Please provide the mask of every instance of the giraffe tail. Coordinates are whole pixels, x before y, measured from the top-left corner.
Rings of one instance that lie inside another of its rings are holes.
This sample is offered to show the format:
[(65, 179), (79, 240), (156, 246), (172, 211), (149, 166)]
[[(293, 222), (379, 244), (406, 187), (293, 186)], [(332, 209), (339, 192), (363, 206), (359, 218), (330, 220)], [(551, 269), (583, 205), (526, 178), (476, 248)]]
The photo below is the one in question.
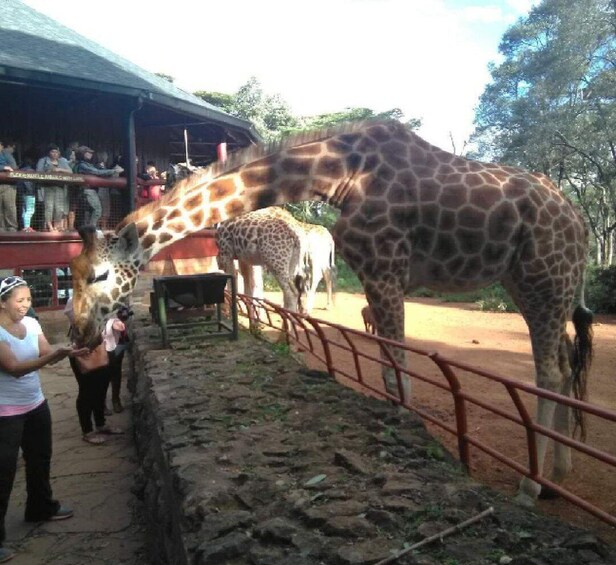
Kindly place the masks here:
[[(586, 400), (587, 396), (587, 379), (592, 361), (593, 351), (593, 331), (592, 327), (593, 317), (593, 312), (583, 305), (579, 305), (574, 311), (572, 319), (576, 334), (573, 342), (572, 363), (572, 386), (574, 397), (580, 400)], [(574, 435), (579, 427), (581, 440), (585, 440), (586, 436), (585, 414), (582, 410), (574, 409)]]

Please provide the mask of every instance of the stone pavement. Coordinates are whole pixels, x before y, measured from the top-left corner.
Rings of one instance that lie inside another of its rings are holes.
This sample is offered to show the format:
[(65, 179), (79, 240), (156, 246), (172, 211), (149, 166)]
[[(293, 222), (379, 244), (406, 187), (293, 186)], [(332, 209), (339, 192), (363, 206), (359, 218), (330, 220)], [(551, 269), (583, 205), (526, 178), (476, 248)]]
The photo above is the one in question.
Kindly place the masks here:
[[(25, 523), (23, 519), (25, 500), (25, 479), (23, 462), (20, 458), (17, 474), (6, 521), (7, 531), (6, 546), (18, 552), (10, 564), (21, 565), (53, 564), (58, 565), (144, 564), (145, 531), (140, 514), (140, 504), (133, 492), (138, 464), (133, 438), (129, 394), (125, 388), (129, 363), (125, 357), (122, 393), (125, 412), (108, 417), (108, 423), (125, 428), (127, 434), (113, 437), (105, 444), (98, 446), (87, 444), (82, 440), (75, 405), (77, 385), (67, 360), (43, 369), (41, 373), (43, 390), (50, 404), (53, 423), (53, 453), (51, 473), (54, 496), (64, 504), (73, 508), (76, 515), (69, 520), (36, 524)], [(61, 343), (66, 339), (66, 319), (58, 312), (40, 313), (40, 322), (50, 342)]]

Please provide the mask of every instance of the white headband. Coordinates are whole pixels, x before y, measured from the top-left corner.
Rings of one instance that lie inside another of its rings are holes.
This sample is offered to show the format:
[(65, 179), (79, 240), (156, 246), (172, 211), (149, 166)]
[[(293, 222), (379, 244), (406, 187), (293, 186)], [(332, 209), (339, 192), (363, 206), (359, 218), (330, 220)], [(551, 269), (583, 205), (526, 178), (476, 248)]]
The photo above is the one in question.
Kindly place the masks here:
[(18, 286), (28, 286), (27, 282), (22, 278), (17, 276), (11, 276), (4, 279), (0, 282), (0, 297), (1, 297), (8, 293)]

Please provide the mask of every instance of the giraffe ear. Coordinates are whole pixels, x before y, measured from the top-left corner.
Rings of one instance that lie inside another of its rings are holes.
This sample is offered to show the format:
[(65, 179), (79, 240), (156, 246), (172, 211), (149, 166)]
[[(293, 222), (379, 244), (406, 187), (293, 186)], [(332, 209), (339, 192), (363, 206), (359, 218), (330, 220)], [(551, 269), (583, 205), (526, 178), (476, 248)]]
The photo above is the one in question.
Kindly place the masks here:
[(130, 223), (121, 229), (121, 230), (118, 234), (118, 241), (117, 245), (119, 250), (126, 255), (130, 255), (136, 252), (139, 246), (139, 234), (135, 223)]

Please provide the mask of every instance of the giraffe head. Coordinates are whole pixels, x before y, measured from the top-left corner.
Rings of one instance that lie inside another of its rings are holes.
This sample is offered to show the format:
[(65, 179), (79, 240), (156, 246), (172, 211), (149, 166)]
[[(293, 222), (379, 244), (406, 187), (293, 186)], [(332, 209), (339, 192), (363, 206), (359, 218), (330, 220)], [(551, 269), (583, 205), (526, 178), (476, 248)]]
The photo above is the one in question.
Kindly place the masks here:
[(143, 253), (139, 242), (138, 233), (135, 223), (129, 223), (116, 234), (104, 234), (89, 225), (79, 230), (84, 244), (81, 253), (71, 261), (73, 284), (74, 338), (79, 346), (95, 347), (100, 341), (106, 320), (122, 306), (126, 304), (138, 278), (138, 270), (143, 261)]

